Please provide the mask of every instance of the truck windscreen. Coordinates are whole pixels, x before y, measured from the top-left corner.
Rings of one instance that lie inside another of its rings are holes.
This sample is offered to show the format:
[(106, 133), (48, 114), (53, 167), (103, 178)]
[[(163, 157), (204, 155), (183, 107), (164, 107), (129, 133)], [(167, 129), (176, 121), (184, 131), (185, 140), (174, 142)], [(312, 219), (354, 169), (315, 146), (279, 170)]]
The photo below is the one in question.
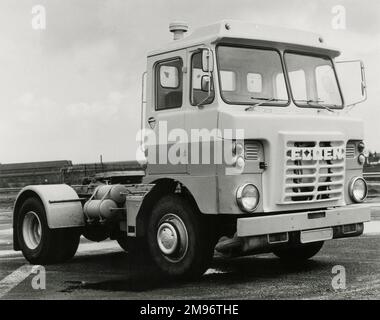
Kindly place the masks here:
[(331, 59), (327, 57), (314, 56), (295, 53), (285, 53), (285, 61), (288, 74), (293, 98), (296, 105), (302, 107), (319, 107), (324, 106), (330, 108), (343, 108), (343, 103), (336, 76)]
[[(260, 105), (265, 105), (284, 106), (288, 105), (289, 101), (280, 54), (274, 50), (220, 45), (217, 50), (219, 73), (219, 79), (222, 97), (225, 102), (231, 104), (241, 104), (250, 105), (262, 102)], [(263, 102), (268, 99), (268, 103)]]

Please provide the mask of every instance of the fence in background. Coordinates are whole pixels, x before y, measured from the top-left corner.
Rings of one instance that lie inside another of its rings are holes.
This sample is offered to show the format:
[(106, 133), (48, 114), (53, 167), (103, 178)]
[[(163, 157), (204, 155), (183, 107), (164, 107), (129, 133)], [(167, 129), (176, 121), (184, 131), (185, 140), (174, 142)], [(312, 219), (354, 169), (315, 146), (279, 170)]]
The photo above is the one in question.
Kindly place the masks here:
[(48, 184), (54, 184), (65, 183), (70, 185), (77, 184), (82, 184), (86, 179), (102, 173), (113, 172), (118, 172), (138, 170), (142, 170), (141, 165), (136, 161), (111, 162), (99, 163), (72, 164), (72, 162), (68, 160), (62, 161), (37, 162), (31, 163), (0, 164), (0, 188), (21, 188), (27, 185)]
[(72, 162), (67, 160), (57, 161), (38, 162), (7, 164), (0, 164), (0, 188), (20, 188), (27, 185), (36, 184), (51, 184), (62, 183), (62, 168), (72, 166)]

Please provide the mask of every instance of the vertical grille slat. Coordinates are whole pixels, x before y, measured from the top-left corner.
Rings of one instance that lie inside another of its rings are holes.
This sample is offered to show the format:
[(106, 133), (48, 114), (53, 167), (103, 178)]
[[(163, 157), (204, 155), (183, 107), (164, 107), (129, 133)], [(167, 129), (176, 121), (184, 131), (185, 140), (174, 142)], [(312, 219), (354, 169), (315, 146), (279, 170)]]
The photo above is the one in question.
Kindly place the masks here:
[[(305, 152), (311, 150), (313, 155), (323, 148), (340, 147), (344, 147), (344, 141), (330, 141), (332, 142), (320, 141), (303, 142), (295, 141), (287, 141), (285, 156), (286, 157), (285, 164), (286, 165), (284, 178), (282, 204), (305, 203), (309, 203), (341, 200), (343, 196), (345, 173), (345, 161), (344, 156), (336, 157), (332, 160), (320, 160), (326, 157), (301, 157), (302, 160), (294, 160), (291, 155), (294, 148)], [(345, 150), (339, 150), (342, 154)], [(345, 152), (347, 155), (347, 148)]]

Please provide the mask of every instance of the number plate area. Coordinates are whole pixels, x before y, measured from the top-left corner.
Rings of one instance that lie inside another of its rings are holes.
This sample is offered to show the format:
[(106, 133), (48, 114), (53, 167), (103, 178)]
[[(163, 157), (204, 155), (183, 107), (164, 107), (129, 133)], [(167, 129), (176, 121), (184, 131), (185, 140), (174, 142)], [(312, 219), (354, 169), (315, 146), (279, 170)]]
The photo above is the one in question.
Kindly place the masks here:
[(331, 228), (325, 228), (323, 229), (317, 229), (313, 230), (301, 231), (300, 240), (302, 244), (310, 243), (315, 242), (327, 240), (331, 240), (333, 237), (333, 229)]

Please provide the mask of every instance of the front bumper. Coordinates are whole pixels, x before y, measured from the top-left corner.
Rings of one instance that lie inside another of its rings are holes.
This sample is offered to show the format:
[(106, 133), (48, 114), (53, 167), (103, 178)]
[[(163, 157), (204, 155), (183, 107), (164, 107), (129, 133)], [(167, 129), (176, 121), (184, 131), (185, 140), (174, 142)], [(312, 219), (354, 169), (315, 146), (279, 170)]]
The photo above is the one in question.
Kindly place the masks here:
[(248, 237), (289, 232), (317, 229), (362, 223), (370, 221), (371, 217), (371, 205), (363, 204), (356, 204), (343, 207), (327, 209), (327, 210), (282, 214), (258, 217), (243, 218), (237, 219), (237, 237)]

